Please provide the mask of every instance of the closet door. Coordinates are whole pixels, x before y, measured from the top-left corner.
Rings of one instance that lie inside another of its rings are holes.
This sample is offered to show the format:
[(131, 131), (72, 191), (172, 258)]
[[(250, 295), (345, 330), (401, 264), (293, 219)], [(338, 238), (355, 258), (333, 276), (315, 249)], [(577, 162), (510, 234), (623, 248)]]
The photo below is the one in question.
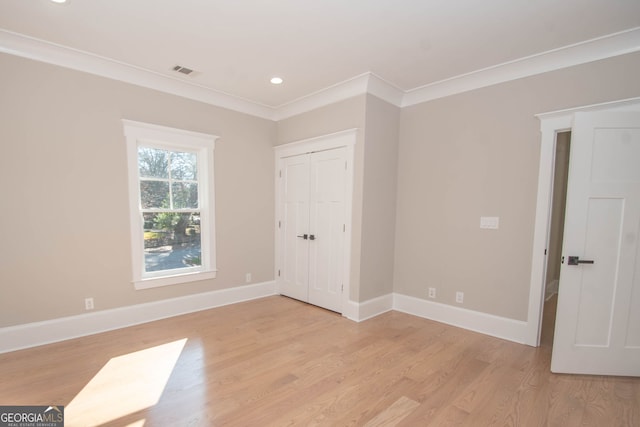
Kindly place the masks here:
[(342, 303), (343, 259), (345, 232), (346, 163), (345, 161), (346, 149), (340, 148), (311, 154), (310, 165), (310, 222), (309, 231), (311, 240), (309, 242), (309, 303), (341, 313)]
[(309, 213), (309, 155), (302, 155), (282, 159), (280, 172), (280, 210), (282, 218), (280, 222), (281, 264), (279, 283), (279, 289), (281, 294), (304, 301), (308, 301), (309, 275)]
[(281, 159), (279, 175), (281, 220), (280, 225), (280, 274), (278, 278), (278, 286), (281, 294), (338, 312), (342, 312), (342, 301), (346, 223), (346, 148), (338, 148), (329, 150), (289, 157)]

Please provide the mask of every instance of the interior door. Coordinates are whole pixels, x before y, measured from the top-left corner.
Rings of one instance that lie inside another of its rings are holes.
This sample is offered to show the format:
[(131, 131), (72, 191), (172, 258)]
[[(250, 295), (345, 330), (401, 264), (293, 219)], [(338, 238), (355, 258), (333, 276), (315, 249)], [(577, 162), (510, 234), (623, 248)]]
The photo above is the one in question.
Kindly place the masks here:
[(345, 161), (346, 149), (340, 148), (315, 153), (311, 154), (310, 165), (310, 221), (309, 232), (313, 239), (309, 241), (309, 303), (341, 313), (342, 303), (343, 257), (345, 234), (345, 223), (346, 165)]
[(278, 287), (281, 294), (338, 312), (342, 312), (342, 291), (344, 266), (346, 203), (346, 148), (333, 149), (284, 158), (281, 162), (280, 179), (281, 206), (282, 218), (280, 226), (281, 254), (281, 266)]
[(280, 209), (282, 217), (280, 225), (281, 253), (281, 268), (278, 286), (281, 294), (304, 301), (308, 301), (309, 277), (309, 242), (308, 238), (309, 230), (309, 163), (310, 159), (309, 155), (301, 155), (283, 159), (281, 164), (280, 175), (281, 194)]
[(576, 113), (574, 123), (568, 186), (563, 251), (564, 262), (561, 267), (556, 324), (551, 369), (555, 372), (633, 376), (640, 376), (640, 244), (640, 113)]

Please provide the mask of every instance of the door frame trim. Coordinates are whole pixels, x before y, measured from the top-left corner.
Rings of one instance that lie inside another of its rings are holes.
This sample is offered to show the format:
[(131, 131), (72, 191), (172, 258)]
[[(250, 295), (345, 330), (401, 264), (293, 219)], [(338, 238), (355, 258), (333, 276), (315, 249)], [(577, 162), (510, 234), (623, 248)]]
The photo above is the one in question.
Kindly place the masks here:
[(344, 268), (343, 275), (343, 282), (344, 288), (342, 293), (341, 308), (341, 314), (346, 317), (351, 318), (350, 292), (351, 288), (350, 283), (353, 219), (353, 213), (354, 159), (354, 149), (357, 139), (357, 129), (353, 128), (333, 133), (280, 145), (274, 147), (275, 163), (274, 181), (275, 185), (275, 264), (274, 274), (276, 285), (276, 293), (280, 293), (278, 271), (280, 267), (282, 243), (279, 228), (279, 223), (281, 216), (280, 208), (281, 192), (279, 181), (280, 167), (282, 159), (289, 157), (340, 148), (346, 148), (347, 174), (346, 178), (345, 203), (346, 228), (344, 246), (343, 263)]
[(544, 302), (545, 281), (547, 266), (547, 256), (544, 251), (548, 248), (550, 231), (552, 200), (553, 178), (555, 166), (555, 160), (556, 138), (558, 133), (572, 130), (575, 113), (606, 111), (616, 112), (631, 111), (640, 111), (640, 97), (545, 113), (535, 115), (540, 121), (541, 140), (537, 198), (534, 228), (532, 262), (527, 327), (525, 339), (526, 344), (536, 347), (540, 345), (540, 340)]

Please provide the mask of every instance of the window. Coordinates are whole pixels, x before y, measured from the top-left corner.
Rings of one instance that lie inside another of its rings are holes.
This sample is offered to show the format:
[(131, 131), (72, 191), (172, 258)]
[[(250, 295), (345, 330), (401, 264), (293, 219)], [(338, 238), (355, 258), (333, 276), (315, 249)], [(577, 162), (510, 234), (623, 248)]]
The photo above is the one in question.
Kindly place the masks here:
[(129, 179), (129, 195), (130, 199), (133, 278), (136, 290), (213, 278), (216, 272), (214, 228), (213, 159), (215, 136), (131, 121), (123, 120), (127, 144)]

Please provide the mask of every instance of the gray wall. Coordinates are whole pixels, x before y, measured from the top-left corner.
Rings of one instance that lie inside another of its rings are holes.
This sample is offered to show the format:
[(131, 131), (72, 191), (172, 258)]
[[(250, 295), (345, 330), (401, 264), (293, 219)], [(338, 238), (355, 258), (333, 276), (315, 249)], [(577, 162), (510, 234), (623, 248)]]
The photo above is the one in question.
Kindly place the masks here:
[[(602, 102), (640, 96), (640, 54), (630, 54), (468, 92), (403, 109), (401, 113), (394, 283), (395, 292), (426, 299), (428, 286), (437, 287), (438, 302), (455, 305), (455, 291), (465, 292), (464, 307), (486, 313), (526, 321), (528, 303), (540, 145), (539, 123), (534, 114)], [(499, 230), (480, 230), (479, 216), (500, 216)]]
[(364, 154), (363, 204), (360, 279), (360, 287), (359, 302), (364, 301), (393, 292), (393, 279), (395, 236), (398, 143), (399, 134), (400, 109), (374, 96), (367, 96)]
[[(254, 283), (273, 280), (274, 256), (273, 237), (274, 233), (273, 144), (275, 140), (276, 123), (155, 91), (0, 53), (0, 142), (2, 149), (0, 172), (2, 209), (0, 227), (0, 327), (84, 313), (84, 297), (94, 297), (96, 310), (120, 307), (246, 284), (245, 273), (251, 271)], [(122, 118), (218, 135), (215, 153), (217, 252), (218, 277), (213, 280), (135, 291), (131, 282), (127, 172), (125, 141), (121, 122)]]

